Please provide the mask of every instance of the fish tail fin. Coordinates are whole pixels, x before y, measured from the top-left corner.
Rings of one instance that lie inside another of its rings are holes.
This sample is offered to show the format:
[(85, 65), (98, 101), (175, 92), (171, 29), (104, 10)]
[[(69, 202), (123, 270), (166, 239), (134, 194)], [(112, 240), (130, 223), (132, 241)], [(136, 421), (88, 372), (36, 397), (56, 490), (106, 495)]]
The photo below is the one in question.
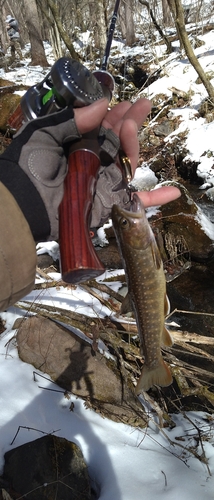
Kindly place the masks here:
[(135, 391), (137, 395), (143, 391), (147, 391), (154, 385), (162, 386), (164, 387), (169, 386), (172, 382), (172, 377), (171, 372), (168, 366), (164, 361), (161, 356), (159, 363), (155, 368), (151, 368), (146, 365), (143, 366), (142, 372), (137, 384)]

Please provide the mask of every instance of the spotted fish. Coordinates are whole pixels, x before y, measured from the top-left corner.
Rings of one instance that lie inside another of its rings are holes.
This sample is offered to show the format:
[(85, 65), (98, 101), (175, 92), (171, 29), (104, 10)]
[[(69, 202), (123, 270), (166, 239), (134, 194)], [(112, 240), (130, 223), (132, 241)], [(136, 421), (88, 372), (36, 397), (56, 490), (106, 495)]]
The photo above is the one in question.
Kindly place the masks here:
[(157, 246), (155, 238), (146, 216), (144, 208), (138, 196), (135, 192), (132, 199), (130, 211), (121, 208), (115, 204), (112, 209), (112, 221), (115, 234), (120, 251), (126, 273), (129, 294), (135, 315), (140, 341), (142, 355), (144, 356), (144, 363), (141, 375), (138, 381), (136, 389), (137, 394), (147, 390), (154, 385), (163, 386), (169, 386), (172, 382), (172, 376), (169, 368), (163, 359), (161, 352), (161, 345), (172, 346), (172, 340), (170, 335), (165, 326), (165, 317), (169, 310), (169, 302), (166, 293), (166, 283), (161, 256)]

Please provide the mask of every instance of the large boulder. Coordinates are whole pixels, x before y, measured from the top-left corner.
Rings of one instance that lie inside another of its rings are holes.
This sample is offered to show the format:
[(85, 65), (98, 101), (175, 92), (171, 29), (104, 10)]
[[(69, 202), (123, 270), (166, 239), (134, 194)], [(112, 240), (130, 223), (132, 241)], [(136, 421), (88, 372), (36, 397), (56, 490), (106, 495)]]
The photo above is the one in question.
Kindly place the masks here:
[(161, 249), (163, 260), (169, 259), (173, 261), (173, 257), (177, 257), (180, 249), (189, 254), (191, 259), (198, 262), (203, 262), (211, 260), (214, 255), (214, 225), (203, 212), (200, 207), (196, 204), (188, 191), (181, 183), (171, 181), (162, 183), (162, 185), (173, 185), (179, 188), (181, 192), (181, 197), (173, 201), (162, 206), (159, 213), (153, 218), (151, 223), (154, 230), (158, 235), (159, 240)]
[(86, 464), (85, 464), (81, 450), (76, 444), (63, 438), (52, 435), (48, 435), (33, 441), (25, 444), (7, 452), (4, 457), (5, 461), (3, 476), (10, 497), (5, 496), (2, 498), (26, 498), (29, 500), (46, 500), (50, 499), (61, 500), (75, 500), (80, 497), (83, 500), (91, 500), (91, 491), (89, 478)]
[(138, 399), (134, 393), (134, 387), (129, 378), (127, 372), (126, 376), (127, 380), (123, 379), (115, 361), (100, 353), (99, 350), (94, 351), (89, 343), (83, 340), (67, 329), (55, 322), (41, 316), (34, 316), (22, 321), (17, 333), (17, 340), (19, 356), (22, 360), (33, 365), (36, 368), (50, 375), (51, 379), (64, 389), (84, 399), (87, 405), (103, 415), (113, 420), (122, 422), (141, 427), (145, 426), (146, 420), (145, 413)]

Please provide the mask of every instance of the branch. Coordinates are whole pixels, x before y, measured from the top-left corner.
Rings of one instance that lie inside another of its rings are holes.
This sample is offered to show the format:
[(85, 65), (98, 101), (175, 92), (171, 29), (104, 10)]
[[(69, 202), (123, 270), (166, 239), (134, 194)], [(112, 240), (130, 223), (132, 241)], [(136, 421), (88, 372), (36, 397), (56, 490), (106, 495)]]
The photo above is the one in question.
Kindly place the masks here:
[(152, 10), (149, 5), (149, 4), (150, 3), (145, 0), (139, 0), (139, 1), (142, 5), (146, 7), (149, 13), (155, 27), (159, 33), (162, 38), (163, 38), (165, 42), (167, 47), (167, 51), (170, 53), (172, 53), (172, 47), (171, 43), (166, 36), (157, 22), (153, 14)]

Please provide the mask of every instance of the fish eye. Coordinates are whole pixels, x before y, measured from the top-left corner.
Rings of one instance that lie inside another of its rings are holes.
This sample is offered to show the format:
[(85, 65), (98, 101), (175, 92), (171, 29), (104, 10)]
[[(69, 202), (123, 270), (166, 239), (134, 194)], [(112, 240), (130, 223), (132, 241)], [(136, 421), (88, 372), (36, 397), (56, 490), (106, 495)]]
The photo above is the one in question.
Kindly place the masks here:
[(128, 222), (126, 218), (122, 218), (121, 221), (121, 227), (124, 228), (128, 225)]

